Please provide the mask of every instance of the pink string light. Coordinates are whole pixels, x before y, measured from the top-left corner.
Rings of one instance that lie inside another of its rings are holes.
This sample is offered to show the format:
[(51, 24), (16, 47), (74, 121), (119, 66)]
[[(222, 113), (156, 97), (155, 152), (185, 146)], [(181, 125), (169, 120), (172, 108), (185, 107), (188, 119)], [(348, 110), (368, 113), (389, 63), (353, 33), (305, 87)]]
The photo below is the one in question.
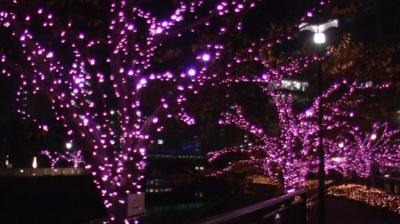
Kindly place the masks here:
[(52, 169), (53, 167), (54, 169), (57, 164), (57, 163), (63, 160), (68, 162), (72, 163), (74, 168), (76, 168), (80, 166), (80, 165), (84, 165), (87, 163), (85, 163), (82, 155), (82, 151), (78, 150), (79, 151), (66, 152), (63, 154), (55, 152), (53, 152), (46, 150), (44, 150), (40, 152), (40, 154), (46, 156), (50, 161)]
[[(264, 88), (264, 93), (271, 97), (275, 106), (278, 117), (279, 134), (275, 135), (251, 123), (245, 116), (240, 106), (236, 106), (233, 112), (225, 112), (218, 124), (225, 125), (233, 125), (251, 134), (262, 142), (258, 144), (249, 143), (214, 151), (208, 154), (209, 162), (214, 162), (229, 154), (239, 154), (247, 158), (236, 161), (231, 161), (226, 167), (211, 174), (213, 176), (221, 175), (233, 171), (231, 170), (241, 164), (261, 169), (266, 175), (283, 184), (287, 192), (304, 187), (306, 174), (317, 171), (318, 159), (317, 155), (319, 126), (317, 116), (320, 97), (315, 98), (310, 108), (300, 112), (295, 112), (293, 94), (285, 94), (279, 90), (275, 91)], [(363, 101), (357, 96), (357, 92), (370, 89), (377, 90), (387, 88), (387, 84), (366, 87), (364, 83), (342, 81), (344, 82), (332, 84), (322, 95), (324, 102), (323, 127), (326, 133), (339, 131), (338, 139), (332, 139), (330, 134), (324, 137), (324, 148), (326, 152), (327, 169), (334, 169), (347, 175), (349, 170), (355, 170), (363, 177), (369, 175), (371, 163), (377, 163), (381, 165), (395, 165), (400, 166), (400, 156), (397, 137), (399, 130), (389, 131), (387, 125), (374, 124), (373, 134), (366, 134), (357, 128), (352, 126), (350, 121), (355, 116), (353, 111), (346, 108), (350, 105), (355, 106)], [(333, 101), (329, 99), (344, 88), (348, 89)], [(347, 131), (351, 133), (352, 139), (341, 140)], [(278, 81), (277, 86), (282, 82)]]

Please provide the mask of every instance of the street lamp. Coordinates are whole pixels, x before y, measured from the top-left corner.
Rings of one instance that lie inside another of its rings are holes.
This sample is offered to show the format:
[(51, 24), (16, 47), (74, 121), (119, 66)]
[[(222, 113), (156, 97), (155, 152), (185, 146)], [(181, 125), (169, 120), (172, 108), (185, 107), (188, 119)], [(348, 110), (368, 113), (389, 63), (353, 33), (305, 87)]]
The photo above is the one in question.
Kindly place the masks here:
[[(319, 61), (318, 66), (318, 75), (317, 79), (318, 87), (318, 93), (320, 98), (318, 106), (319, 108), (318, 118), (319, 130), (319, 142), (318, 146), (319, 164), (319, 175), (318, 198), (318, 224), (325, 224), (325, 211), (324, 207), (325, 199), (324, 201), (325, 195), (325, 152), (323, 146), (323, 135), (324, 137), (323, 128), (323, 102), (322, 96), (323, 92), (322, 81), (322, 73), (323, 73), (321, 64)], [(313, 39), (314, 43), (320, 47), (319, 50), (321, 50), (323, 45), (326, 43), (326, 36), (324, 32), (331, 28), (339, 26), (339, 22), (335, 19), (336, 20), (330, 20), (324, 23), (320, 24), (314, 24), (304, 23), (300, 24), (299, 29), (301, 31), (310, 31), (314, 33)]]
[(314, 33), (314, 35), (313, 39), (315, 44), (321, 45), (326, 43), (326, 36), (324, 32), (331, 28), (340, 26), (339, 25), (339, 23), (337, 19), (333, 20), (330, 20), (324, 23), (320, 24), (315, 24), (303, 23), (299, 25), (299, 30), (302, 31), (310, 31)]

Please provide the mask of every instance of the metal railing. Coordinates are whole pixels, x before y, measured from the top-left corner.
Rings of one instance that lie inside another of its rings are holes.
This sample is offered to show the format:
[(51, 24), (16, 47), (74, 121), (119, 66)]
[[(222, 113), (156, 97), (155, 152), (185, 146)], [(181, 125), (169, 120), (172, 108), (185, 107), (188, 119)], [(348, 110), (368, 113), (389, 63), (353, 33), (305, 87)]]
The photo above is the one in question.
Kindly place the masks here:
[(317, 194), (317, 190), (301, 190), (264, 201), (245, 207), (203, 219), (192, 224), (209, 224), (232, 223), (280, 223), (284, 224), (289, 223), (303, 224), (308, 223), (314, 223), (312, 222), (308, 222), (310, 219), (309, 215), (315, 214), (315, 210)]
[(378, 185), (378, 187), (381, 187), (385, 192), (389, 193), (400, 194), (400, 178), (387, 176), (375, 176), (372, 178), (379, 179), (383, 182), (381, 185), (375, 183), (377, 181), (372, 181), (374, 182), (374, 185)]

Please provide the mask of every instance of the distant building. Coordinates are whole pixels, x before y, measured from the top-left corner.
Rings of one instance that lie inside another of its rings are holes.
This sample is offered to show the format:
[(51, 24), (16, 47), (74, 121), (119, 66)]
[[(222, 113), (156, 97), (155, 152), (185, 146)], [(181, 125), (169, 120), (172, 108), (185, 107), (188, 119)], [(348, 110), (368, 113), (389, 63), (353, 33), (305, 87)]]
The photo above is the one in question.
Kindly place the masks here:
[(281, 90), (286, 91), (301, 92), (305, 92), (309, 86), (309, 83), (304, 81), (293, 80), (289, 80), (285, 79), (286, 80), (282, 80), (281, 85), (277, 86), (276, 84), (271, 84), (267, 87), (271, 90)]
[(148, 151), (148, 171), (146, 177), (146, 193), (154, 194), (167, 193), (173, 192), (178, 189), (185, 188), (185, 185), (191, 185), (199, 179), (195, 178), (205, 171), (206, 157), (201, 153), (199, 141), (197, 135), (192, 139), (184, 141), (176, 147), (166, 146), (166, 145), (163, 139), (156, 140), (155, 144), (150, 147)]

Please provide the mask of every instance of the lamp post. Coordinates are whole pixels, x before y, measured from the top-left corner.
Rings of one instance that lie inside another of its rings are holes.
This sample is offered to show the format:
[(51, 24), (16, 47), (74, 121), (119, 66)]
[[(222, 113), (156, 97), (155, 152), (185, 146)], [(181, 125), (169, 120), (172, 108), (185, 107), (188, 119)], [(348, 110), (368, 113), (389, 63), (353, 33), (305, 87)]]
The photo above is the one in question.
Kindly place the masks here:
[[(322, 96), (323, 92), (322, 77), (323, 72), (321, 62), (318, 62), (318, 72), (317, 76), (318, 94), (320, 98), (318, 105), (319, 110), (318, 115), (319, 134), (318, 143), (319, 170), (318, 200), (318, 224), (325, 224), (325, 205), (324, 207), (325, 199), (325, 152), (323, 146), (323, 138), (324, 134), (323, 129), (323, 101)], [(314, 33), (313, 40), (318, 47), (318, 51), (322, 51), (323, 47), (326, 42), (326, 36), (324, 32), (329, 29), (333, 27), (338, 27), (338, 20), (330, 20), (326, 22), (321, 24), (314, 24), (304, 23), (300, 24), (299, 29), (301, 31), (310, 31)]]

